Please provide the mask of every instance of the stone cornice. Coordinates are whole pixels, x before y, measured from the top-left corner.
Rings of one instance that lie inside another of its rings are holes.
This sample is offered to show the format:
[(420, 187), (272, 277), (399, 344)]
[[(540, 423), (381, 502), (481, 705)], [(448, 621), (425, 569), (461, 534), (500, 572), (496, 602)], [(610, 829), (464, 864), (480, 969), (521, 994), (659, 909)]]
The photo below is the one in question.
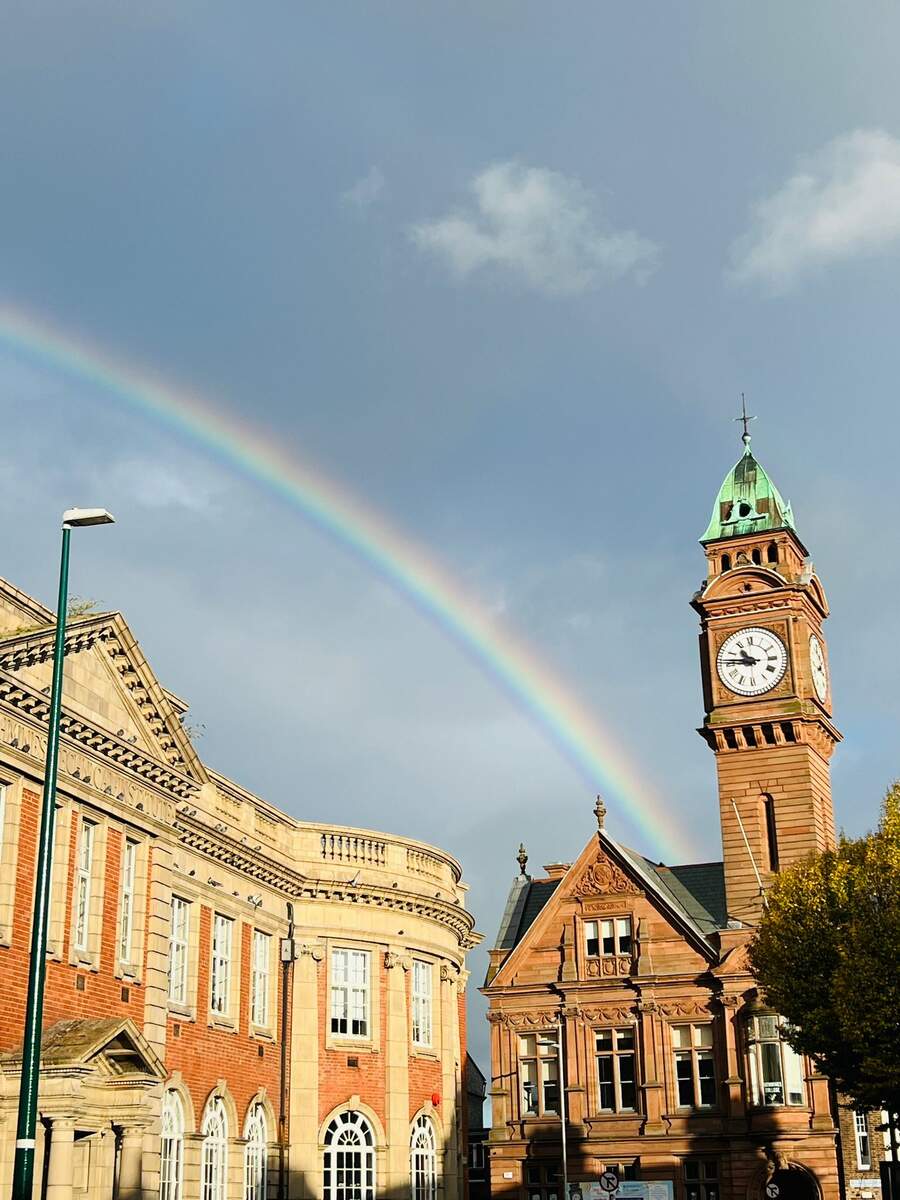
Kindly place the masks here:
[(483, 937), (474, 930), (474, 918), (463, 908), (435, 898), (429, 898), (394, 887), (381, 887), (374, 883), (333, 880), (304, 875), (282, 863), (217, 831), (211, 831), (191, 812), (180, 812), (174, 825), (181, 844), (245, 875), (257, 879), (292, 899), (336, 901), (406, 912), (442, 924), (454, 933), (462, 950), (468, 950), (479, 944)]

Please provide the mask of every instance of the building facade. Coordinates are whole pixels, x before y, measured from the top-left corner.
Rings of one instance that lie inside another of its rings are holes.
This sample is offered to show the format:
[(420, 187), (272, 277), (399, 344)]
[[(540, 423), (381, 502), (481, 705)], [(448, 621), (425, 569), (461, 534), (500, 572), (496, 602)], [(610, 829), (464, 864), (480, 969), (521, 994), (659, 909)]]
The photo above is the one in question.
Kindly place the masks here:
[[(184, 727), (186, 704), (158, 683), (122, 616), (106, 613), (73, 619), (68, 627), (44, 1021), (35, 1195), (54, 1200), (267, 1200), (374, 1200), (375, 1194), (462, 1200), (466, 1144), (464, 1095), (466, 952), (477, 943), (458, 863), (443, 851), (402, 837), (294, 819), (204, 765)], [(55, 614), (0, 580), (0, 1191), (9, 1190), (13, 1158), (37, 836), (45, 750)]]
[(860, 1197), (876, 1176), (881, 1139), (869, 1118), (859, 1118), (870, 1134), (864, 1155), (847, 1135), (856, 1115), (841, 1112), (825, 1079), (787, 1044), (779, 1015), (768, 1008), (751, 975), (746, 954), (767, 885), (779, 869), (835, 844), (828, 762), (840, 736), (832, 721), (830, 681), (822, 625), (829, 612), (825, 595), (795, 528), (792, 512), (751, 452), (746, 434), (745, 452), (722, 485), (704, 538), (708, 579), (691, 601), (700, 619), (700, 658), (705, 716), (700, 732), (715, 756), (723, 861), (666, 867), (612, 840), (598, 800), (598, 828), (575, 863), (545, 866), (542, 878), (527, 875), (524, 854), (497, 939), (486, 984), (492, 1037), (491, 1193), (526, 1200), (558, 1200), (562, 1193), (561, 1111), (564, 1105), (568, 1180), (586, 1185), (610, 1170), (620, 1180), (657, 1181), (678, 1200), (838, 1200), (854, 1189)]

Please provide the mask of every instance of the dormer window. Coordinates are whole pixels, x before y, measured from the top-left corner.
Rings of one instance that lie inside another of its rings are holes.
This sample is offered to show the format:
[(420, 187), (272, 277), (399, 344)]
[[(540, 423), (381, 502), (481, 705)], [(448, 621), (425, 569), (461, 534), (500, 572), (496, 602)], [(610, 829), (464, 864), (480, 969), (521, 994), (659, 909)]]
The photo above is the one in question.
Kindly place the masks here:
[(631, 916), (606, 919), (599, 921), (588, 921), (584, 923), (586, 953), (588, 957), (593, 957), (631, 954), (633, 944)]

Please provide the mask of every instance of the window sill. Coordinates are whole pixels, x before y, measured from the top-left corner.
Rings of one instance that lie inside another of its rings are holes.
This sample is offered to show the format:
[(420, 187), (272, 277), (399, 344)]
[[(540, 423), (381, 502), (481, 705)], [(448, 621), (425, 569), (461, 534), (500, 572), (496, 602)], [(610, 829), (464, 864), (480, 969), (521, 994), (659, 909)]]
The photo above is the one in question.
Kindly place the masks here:
[(168, 1000), (167, 1005), (168, 1015), (174, 1019), (178, 1019), (191, 1022), (195, 1021), (196, 1015), (193, 1006)]
[(79, 970), (95, 972), (96, 974), (99, 970), (99, 963), (89, 955), (75, 950), (70, 957), (69, 965)]
[(130, 983), (136, 985), (140, 984), (140, 971), (138, 965), (127, 963), (118, 963), (115, 973), (115, 977), (121, 979), (126, 980)]
[(261, 1026), (251, 1023), (249, 1031), (249, 1036), (256, 1039), (273, 1043), (276, 1039), (275, 1029), (269, 1026)]
[(437, 1051), (432, 1047), (421, 1046), (411, 1042), (410, 1048), (410, 1052), (413, 1057), (427, 1061), (436, 1062), (440, 1062), (440, 1057)]
[(221, 1014), (210, 1014), (207, 1023), (209, 1028), (223, 1032), (235, 1034), (238, 1032), (236, 1020), (230, 1018)]
[(371, 1039), (354, 1037), (350, 1035), (329, 1035), (326, 1039), (326, 1050), (347, 1051), (369, 1053), (377, 1053), (379, 1049)]

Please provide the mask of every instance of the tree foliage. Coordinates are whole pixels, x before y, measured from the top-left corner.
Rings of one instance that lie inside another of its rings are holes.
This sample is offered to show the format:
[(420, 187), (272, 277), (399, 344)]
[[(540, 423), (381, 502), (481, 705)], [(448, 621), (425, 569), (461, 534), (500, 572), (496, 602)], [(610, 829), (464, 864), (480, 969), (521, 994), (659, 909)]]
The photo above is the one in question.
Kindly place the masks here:
[(769, 1003), (791, 1023), (790, 1041), (797, 1050), (809, 1054), (822, 1072), (834, 1080), (839, 1092), (860, 1108), (900, 1112), (900, 783), (895, 783), (886, 796), (878, 829), (863, 839), (841, 841), (836, 849), (808, 859), (780, 873), (768, 894), (768, 905), (749, 950), (753, 971)]

